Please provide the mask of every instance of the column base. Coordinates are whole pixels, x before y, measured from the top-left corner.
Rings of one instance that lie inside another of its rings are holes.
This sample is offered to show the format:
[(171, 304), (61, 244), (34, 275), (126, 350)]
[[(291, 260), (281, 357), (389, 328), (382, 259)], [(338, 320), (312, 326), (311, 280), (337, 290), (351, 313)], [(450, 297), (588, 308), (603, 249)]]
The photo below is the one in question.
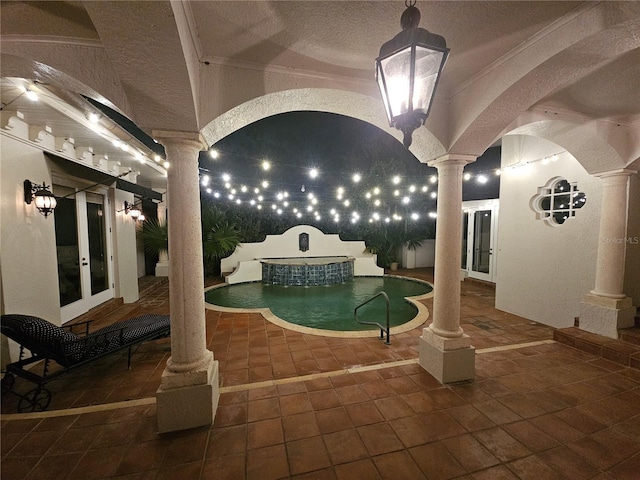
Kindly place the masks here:
[(633, 327), (636, 310), (630, 297), (626, 297), (622, 299), (609, 298), (591, 294), (586, 294), (581, 303), (579, 322), (579, 328), (586, 331), (611, 338), (618, 339), (618, 330)]
[(168, 262), (159, 262), (156, 264), (155, 271), (155, 276), (158, 277), (168, 277), (169, 275), (169, 266)]
[(429, 328), (425, 328), (419, 340), (419, 362), (422, 367), (439, 381), (444, 384), (469, 380), (473, 380), (475, 376), (475, 348), (470, 345), (470, 339), (468, 335), (449, 339), (441, 337), (432, 332)]
[[(156, 391), (158, 432), (163, 433), (188, 429), (213, 424), (220, 394), (219, 389), (219, 363), (212, 358), (206, 372), (188, 372), (176, 374), (165, 370), (160, 388)], [(206, 383), (189, 384), (192, 379), (200, 377), (206, 373)]]

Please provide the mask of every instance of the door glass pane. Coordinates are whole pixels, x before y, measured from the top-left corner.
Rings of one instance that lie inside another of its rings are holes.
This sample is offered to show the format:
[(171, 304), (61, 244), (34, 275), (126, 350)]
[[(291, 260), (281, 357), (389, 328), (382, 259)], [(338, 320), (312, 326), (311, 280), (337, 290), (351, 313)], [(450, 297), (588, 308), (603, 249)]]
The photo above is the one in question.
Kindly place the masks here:
[(464, 211), (462, 221), (462, 238), (461, 261), (461, 269), (467, 270), (467, 246), (469, 215), (470, 214)]
[(103, 202), (103, 196), (87, 193), (87, 217), (89, 249), (89, 260), (91, 284), (91, 294), (94, 295), (107, 289), (108, 287), (108, 272), (106, 260), (106, 238)]
[(474, 240), (473, 263), (473, 270), (482, 273), (489, 273), (491, 248), (490, 244), (491, 226), (491, 210), (475, 211), (474, 220)]
[(74, 198), (66, 198), (64, 199), (59, 199), (54, 214), (59, 282), (60, 300), (60, 305), (64, 306), (74, 302), (82, 298), (79, 254), (76, 202)]

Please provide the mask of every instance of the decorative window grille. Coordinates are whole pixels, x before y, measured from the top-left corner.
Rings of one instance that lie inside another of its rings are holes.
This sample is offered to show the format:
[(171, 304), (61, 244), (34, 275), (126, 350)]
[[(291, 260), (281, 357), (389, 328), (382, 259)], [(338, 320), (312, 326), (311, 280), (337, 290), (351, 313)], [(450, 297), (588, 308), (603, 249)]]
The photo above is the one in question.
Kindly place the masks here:
[(556, 177), (549, 180), (545, 186), (538, 188), (538, 192), (531, 200), (531, 207), (536, 213), (536, 217), (543, 220), (549, 224), (554, 226), (561, 225), (568, 219), (575, 217), (576, 211), (584, 206), (586, 202), (586, 194), (578, 190), (577, 182), (569, 182), (565, 179), (561, 177)]

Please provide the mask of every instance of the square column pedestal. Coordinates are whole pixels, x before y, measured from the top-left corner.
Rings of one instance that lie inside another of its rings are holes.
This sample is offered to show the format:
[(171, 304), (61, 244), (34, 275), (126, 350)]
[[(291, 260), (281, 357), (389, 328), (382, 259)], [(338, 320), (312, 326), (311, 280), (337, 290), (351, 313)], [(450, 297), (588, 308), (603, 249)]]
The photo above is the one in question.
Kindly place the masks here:
[(470, 345), (470, 337), (464, 333), (462, 337), (450, 338), (442, 337), (434, 333), (429, 327), (423, 329), (423, 334), (419, 340), (419, 364), (439, 381), (444, 384), (475, 379), (475, 348)]
[(584, 296), (580, 306), (579, 328), (586, 331), (611, 338), (618, 339), (618, 329), (630, 328), (634, 326), (634, 319), (637, 309), (633, 306), (632, 299), (629, 297), (618, 299), (600, 296), (592, 294), (588, 294)]
[(163, 373), (160, 386), (156, 393), (158, 432), (163, 433), (188, 429), (213, 424), (220, 394), (219, 389), (219, 378), (218, 361), (214, 361), (212, 354), (208, 365), (201, 369), (180, 373), (169, 372), (166, 368)]
[(155, 276), (158, 277), (168, 277), (169, 275), (169, 266), (168, 262), (159, 262), (156, 264), (155, 271)]

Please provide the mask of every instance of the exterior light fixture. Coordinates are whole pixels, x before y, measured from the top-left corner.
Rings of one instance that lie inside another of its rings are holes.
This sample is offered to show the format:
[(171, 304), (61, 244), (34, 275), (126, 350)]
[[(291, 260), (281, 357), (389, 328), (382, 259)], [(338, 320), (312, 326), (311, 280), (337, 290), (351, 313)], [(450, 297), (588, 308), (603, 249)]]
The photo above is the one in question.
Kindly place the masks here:
[(124, 204), (124, 212), (129, 215), (135, 220), (144, 220), (145, 218), (143, 214), (139, 207), (132, 203), (125, 201)]
[(411, 145), (413, 131), (423, 125), (429, 115), (438, 81), (449, 52), (444, 37), (429, 32), (425, 29), (419, 28), (420, 12), (415, 6), (416, 0), (405, 0), (406, 9), (401, 18), (402, 31), (391, 40), (383, 44), (376, 62), (376, 80), (380, 89), (390, 126), (401, 130), (404, 135), (403, 143), (407, 149)]
[[(104, 183), (99, 182), (80, 189), (61, 197), (56, 198), (49, 188), (44, 182), (40, 185), (34, 183), (27, 179), (23, 181), (24, 198), (25, 204), (30, 204), (34, 202), (38, 211), (46, 217), (52, 213), (57, 205), (57, 199), (61, 200), (76, 194), (93, 188)], [(131, 209), (134, 205), (124, 201), (125, 210)], [(117, 178), (123, 177), (131, 172), (131, 169), (119, 174)], [(137, 209), (139, 219), (144, 221), (144, 217), (139, 209)], [(102, 215), (101, 211), (98, 215)]]
[(38, 95), (36, 91), (31, 88), (33, 87), (28, 87), (25, 92), (25, 96), (31, 101), (37, 101), (38, 99)]
[(41, 214), (47, 217), (53, 212), (57, 204), (57, 200), (46, 184), (43, 181), (42, 185), (34, 184), (29, 180), (24, 180), (24, 200), (26, 204), (30, 204), (34, 202), (36, 207)]

